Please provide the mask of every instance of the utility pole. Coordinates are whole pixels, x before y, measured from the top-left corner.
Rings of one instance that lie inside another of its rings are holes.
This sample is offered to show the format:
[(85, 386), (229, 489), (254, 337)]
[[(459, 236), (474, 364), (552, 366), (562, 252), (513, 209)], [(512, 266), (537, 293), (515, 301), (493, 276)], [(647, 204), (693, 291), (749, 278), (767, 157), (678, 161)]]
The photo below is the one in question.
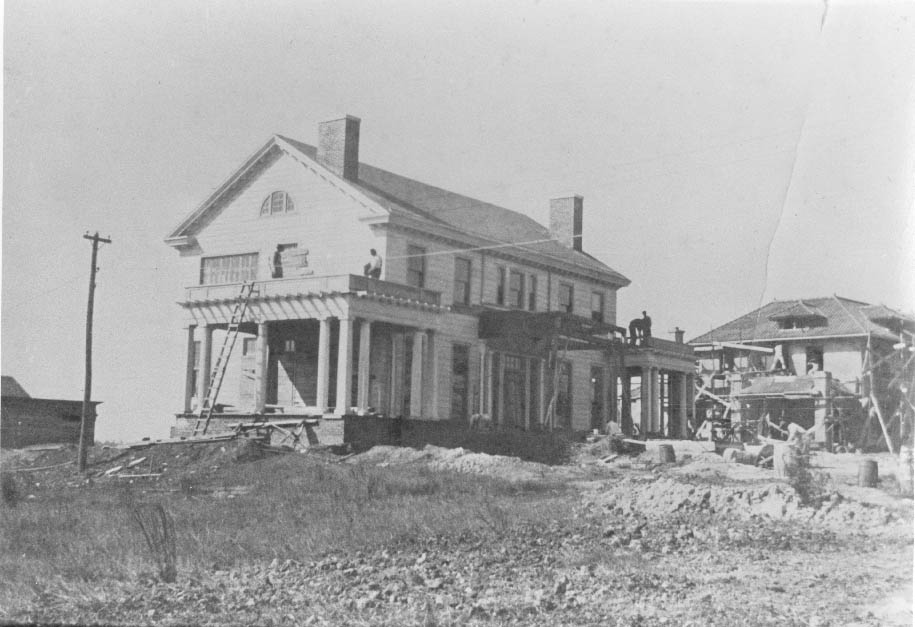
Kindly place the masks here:
[(78, 457), (78, 467), (80, 473), (86, 470), (88, 439), (88, 422), (91, 409), (91, 384), (92, 362), (92, 335), (94, 304), (95, 280), (97, 269), (97, 256), (99, 243), (111, 243), (111, 238), (102, 238), (97, 231), (94, 235), (85, 234), (83, 238), (92, 241), (92, 248), (86, 326), (85, 371), (84, 394), (81, 420)]

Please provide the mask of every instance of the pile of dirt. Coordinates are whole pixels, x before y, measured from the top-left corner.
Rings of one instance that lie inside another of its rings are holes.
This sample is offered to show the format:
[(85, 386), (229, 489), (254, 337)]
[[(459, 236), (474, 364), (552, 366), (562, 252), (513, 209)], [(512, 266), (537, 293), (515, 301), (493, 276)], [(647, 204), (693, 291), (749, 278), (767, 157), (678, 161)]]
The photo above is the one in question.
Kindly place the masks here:
[(516, 457), (512, 457), (472, 452), (462, 448), (445, 448), (432, 445), (427, 445), (420, 449), (382, 445), (376, 446), (365, 452), (347, 459), (346, 463), (370, 464), (382, 467), (401, 464), (416, 463), (423, 463), (435, 469), (490, 475), (514, 481), (519, 481), (544, 477), (550, 470), (549, 466), (540, 463), (524, 461)]
[(141, 448), (123, 448), (104, 446), (90, 447), (87, 457), (87, 473), (79, 473), (76, 466), (77, 448), (73, 445), (18, 450), (9, 454), (4, 450), (1, 470), (12, 475), (22, 491), (28, 494), (42, 489), (63, 488), (114, 483), (135, 483), (146, 484), (179, 483), (190, 477), (204, 478), (230, 466), (260, 459), (269, 454), (254, 441), (242, 438), (218, 442), (159, 444)]
[(849, 499), (835, 491), (811, 503), (805, 503), (798, 492), (788, 483), (773, 481), (764, 484), (744, 485), (715, 485), (707, 483), (689, 483), (667, 476), (627, 476), (609, 486), (592, 491), (585, 500), (616, 516), (638, 516), (650, 519), (662, 518), (677, 514), (706, 513), (739, 520), (747, 520), (757, 517), (779, 520), (807, 521), (842, 531), (864, 531), (885, 530), (889, 525), (904, 529), (910, 525), (911, 518), (898, 508), (890, 508)]

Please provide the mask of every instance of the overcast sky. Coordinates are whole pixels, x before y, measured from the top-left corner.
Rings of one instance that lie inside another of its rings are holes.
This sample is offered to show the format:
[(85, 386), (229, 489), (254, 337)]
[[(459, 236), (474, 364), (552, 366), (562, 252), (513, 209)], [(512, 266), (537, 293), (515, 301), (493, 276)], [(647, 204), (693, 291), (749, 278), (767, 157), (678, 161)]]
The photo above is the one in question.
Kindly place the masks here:
[(162, 242), (166, 234), (275, 132), (315, 144), (318, 122), (348, 113), (362, 118), (362, 161), (546, 220), (549, 198), (573, 192), (585, 196), (584, 249), (633, 280), (619, 295), (619, 323), (648, 309), (662, 338), (678, 324), (691, 338), (773, 299), (839, 295), (915, 311), (915, 128), (915, 4), (809, 0), (777, 3), (527, 2), (310, 2), (6, 0), (4, 30), (2, 373), (16, 377), (34, 397), (82, 398), (84, 328), (90, 245), (81, 235), (94, 229), (114, 240), (100, 251), (96, 315), (94, 398), (101, 400), (100, 439), (162, 437), (183, 400), (184, 348), (177, 253)]

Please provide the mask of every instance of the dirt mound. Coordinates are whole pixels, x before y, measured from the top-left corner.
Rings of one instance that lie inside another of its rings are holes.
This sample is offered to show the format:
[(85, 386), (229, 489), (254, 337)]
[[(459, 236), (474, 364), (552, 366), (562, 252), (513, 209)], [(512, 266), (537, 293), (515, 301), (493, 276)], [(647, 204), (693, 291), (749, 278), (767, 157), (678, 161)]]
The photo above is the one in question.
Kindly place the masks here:
[(544, 477), (551, 467), (539, 463), (524, 461), (519, 458), (471, 452), (461, 448), (445, 448), (432, 445), (427, 445), (421, 449), (383, 445), (374, 447), (367, 451), (345, 460), (350, 463), (372, 464), (383, 467), (393, 465), (412, 463), (424, 463), (436, 469), (491, 475), (510, 480), (524, 480)]
[(705, 513), (742, 520), (761, 517), (777, 520), (807, 521), (843, 531), (873, 531), (893, 525), (905, 528), (910, 524), (910, 517), (898, 510), (848, 499), (835, 492), (816, 502), (805, 504), (796, 490), (787, 483), (779, 482), (751, 485), (719, 485), (688, 483), (669, 477), (626, 477), (612, 485), (609, 490), (596, 490), (585, 500), (616, 516), (641, 516), (649, 519), (666, 517), (674, 514)]

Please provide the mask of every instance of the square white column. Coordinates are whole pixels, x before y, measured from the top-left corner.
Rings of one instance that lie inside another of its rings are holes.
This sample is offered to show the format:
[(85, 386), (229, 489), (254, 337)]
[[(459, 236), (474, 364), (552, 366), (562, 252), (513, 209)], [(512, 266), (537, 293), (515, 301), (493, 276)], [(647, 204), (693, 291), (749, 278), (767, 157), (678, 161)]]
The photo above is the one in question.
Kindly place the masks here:
[(212, 364), (212, 343), (214, 328), (210, 325), (203, 326), (203, 335), (200, 347), (200, 366), (198, 370), (198, 398), (201, 404), (207, 396), (209, 389)]
[(255, 351), (255, 365), (254, 370), (255, 392), (255, 413), (264, 413), (266, 404), (269, 360), (269, 325), (265, 322), (258, 323)]
[(404, 333), (398, 331), (391, 334), (391, 370), (390, 393), (390, 407), (389, 411), (392, 416), (401, 416), (404, 412), (404, 373), (406, 354)]
[(651, 392), (651, 431), (656, 432), (661, 432), (661, 404), (660, 400), (661, 390), (659, 372), (658, 368), (650, 368)]
[(480, 414), (487, 414), (488, 413), (487, 396), (488, 398), (487, 389), (486, 365), (487, 361), (487, 350), (485, 345), (480, 345), (480, 352), (479, 375), (479, 406), (478, 410)]
[(423, 410), (424, 416), (434, 420), (438, 418), (438, 366), (436, 356), (436, 348), (435, 335), (432, 330), (428, 330), (424, 333), (425, 341), (423, 379), (424, 399)]
[(319, 331), (316, 391), (316, 404), (319, 410), (323, 413), (327, 412), (328, 403), (330, 372), (330, 321), (327, 317), (319, 320)]
[(680, 438), (686, 438), (688, 435), (688, 428), (687, 424), (688, 416), (688, 392), (691, 384), (689, 375), (683, 373), (679, 373), (679, 407), (678, 409), (680, 426), (679, 433)]
[(360, 323), (359, 342), (359, 355), (357, 385), (357, 406), (361, 409), (366, 409), (369, 405), (370, 362), (371, 328), (371, 321), (363, 319)]
[(349, 318), (340, 318), (339, 323), (339, 333), (338, 346), (336, 404), (334, 414), (339, 415), (346, 415), (351, 399), (352, 377), (353, 366), (352, 359), (352, 350), (354, 321)]
[(196, 325), (188, 325), (186, 328), (187, 333), (186, 356), (186, 374), (184, 408), (184, 413), (190, 413), (191, 409), (192, 399), (195, 393), (194, 382), (195, 354), (194, 356)]
[(651, 401), (652, 397), (651, 390), (652, 386), (651, 381), (650, 368), (642, 367), (640, 381), (640, 427), (643, 438), (651, 429)]
[(425, 332), (420, 330), (413, 333), (413, 339), (411, 369), (411, 385), (410, 408), (411, 416), (418, 417), (422, 417), (423, 411), (423, 375), (425, 364), (424, 365)]

